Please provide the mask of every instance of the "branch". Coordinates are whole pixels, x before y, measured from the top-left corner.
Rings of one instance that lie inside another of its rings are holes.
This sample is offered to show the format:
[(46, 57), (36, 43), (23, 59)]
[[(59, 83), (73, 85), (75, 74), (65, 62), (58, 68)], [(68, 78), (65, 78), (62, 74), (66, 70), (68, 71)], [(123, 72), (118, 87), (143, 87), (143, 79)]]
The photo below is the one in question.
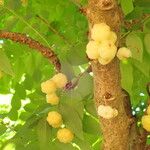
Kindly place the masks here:
[(150, 81), (148, 84), (147, 82), (147, 86), (146, 89), (149, 96), (150, 96)]
[(29, 37), (25, 34), (11, 32), (3, 31), (0, 30), (0, 38), (4, 39), (8, 39), (19, 43), (28, 45), (29, 47), (38, 51), (45, 57), (49, 59), (49, 60), (55, 67), (58, 72), (60, 72), (61, 68), (61, 65), (59, 60), (57, 56), (53, 51), (52, 49), (41, 44), (37, 41)]
[(74, 82), (71, 82), (71, 81), (67, 83), (65, 88), (63, 89), (66, 90), (70, 90), (75, 88), (78, 84), (80, 79), (84, 74), (89, 73), (92, 71), (91, 64), (85, 71), (79, 74)]

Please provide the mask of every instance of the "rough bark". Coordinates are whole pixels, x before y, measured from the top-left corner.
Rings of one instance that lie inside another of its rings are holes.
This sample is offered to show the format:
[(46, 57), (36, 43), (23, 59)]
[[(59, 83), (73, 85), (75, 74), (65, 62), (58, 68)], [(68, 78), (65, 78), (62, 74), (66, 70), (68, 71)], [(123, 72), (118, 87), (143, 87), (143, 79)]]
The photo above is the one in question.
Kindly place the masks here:
[[(94, 75), (94, 92), (96, 108), (100, 105), (108, 105), (112, 107), (117, 109), (119, 113), (118, 116), (112, 119), (107, 120), (100, 117), (100, 122), (104, 140), (103, 141), (103, 149), (106, 150), (144, 150), (143, 146), (145, 145), (145, 142), (143, 143), (138, 139), (140, 139), (139, 134), (136, 127), (136, 122), (131, 113), (131, 107), (129, 98), (127, 94), (122, 90), (120, 82), (121, 81), (120, 77), (119, 62), (116, 57), (112, 62), (105, 66), (101, 65), (96, 61), (91, 62), (92, 66), (92, 70)], [(115, 0), (89, 0), (89, 2), (87, 8), (87, 15), (89, 23), (89, 30), (94, 25), (92, 24), (104, 22), (111, 27), (111, 29), (117, 33), (118, 34), (118, 38), (119, 40), (119, 35), (120, 27), (122, 20), (122, 14)], [(119, 41), (115, 44), (119, 45)], [(145, 141), (145, 139), (144, 140), (141, 141)]]
[(57, 56), (52, 49), (43, 45), (37, 41), (27, 36), (26, 34), (18, 33), (3, 31), (0, 30), (0, 38), (4, 39), (8, 39), (19, 43), (28, 45), (29, 47), (38, 51), (45, 57), (49, 59), (49, 60), (55, 67), (58, 72), (60, 72), (61, 68), (61, 65), (59, 60)]

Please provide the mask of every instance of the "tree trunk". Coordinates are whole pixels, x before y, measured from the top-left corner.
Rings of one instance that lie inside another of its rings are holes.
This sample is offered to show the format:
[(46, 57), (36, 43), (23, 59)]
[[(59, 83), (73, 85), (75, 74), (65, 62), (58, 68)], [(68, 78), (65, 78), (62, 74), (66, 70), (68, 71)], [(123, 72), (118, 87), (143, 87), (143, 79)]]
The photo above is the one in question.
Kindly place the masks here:
[[(141, 140), (136, 126), (136, 122), (132, 115), (130, 101), (128, 95), (122, 90), (120, 82), (121, 81), (120, 74), (119, 66), (119, 62), (116, 57), (112, 62), (105, 66), (101, 65), (96, 61), (91, 62), (92, 66), (92, 70), (94, 75), (94, 93), (96, 108), (100, 105), (108, 105), (112, 107), (117, 109), (119, 113), (117, 117), (110, 119), (105, 119), (100, 117), (100, 123), (103, 135), (103, 149), (106, 150), (144, 150), (146, 136)], [(89, 0), (87, 11), (87, 15), (89, 23), (90, 30), (94, 23), (99, 23), (104, 22), (111, 27), (111, 29), (117, 33), (119, 38), (119, 34), (120, 26), (122, 22), (122, 14), (115, 0)], [(117, 45), (119, 45), (119, 41), (118, 39)]]

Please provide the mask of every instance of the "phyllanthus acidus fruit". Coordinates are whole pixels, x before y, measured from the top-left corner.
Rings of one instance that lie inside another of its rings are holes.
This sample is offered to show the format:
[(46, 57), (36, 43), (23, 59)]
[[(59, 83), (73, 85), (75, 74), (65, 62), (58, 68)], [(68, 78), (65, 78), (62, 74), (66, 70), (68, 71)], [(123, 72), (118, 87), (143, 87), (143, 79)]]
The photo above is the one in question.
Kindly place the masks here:
[(112, 60), (115, 56), (117, 51), (117, 47), (114, 45), (115, 44), (109, 41), (103, 41), (100, 45), (98, 50), (101, 58), (106, 59), (104, 60), (108, 59), (106, 60), (111, 59)]
[(99, 105), (98, 110), (98, 115), (106, 119), (110, 119), (116, 117), (118, 114), (118, 110), (109, 106)]
[(109, 37), (108, 36), (108, 41), (109, 41), (115, 44), (117, 40), (117, 36), (115, 32), (111, 31)]
[(91, 59), (98, 59), (99, 57), (99, 53), (98, 49), (100, 44), (97, 42), (93, 41), (89, 41), (89, 43), (87, 45), (86, 50), (87, 56)]
[(50, 125), (54, 128), (59, 128), (62, 124), (63, 120), (62, 122), (62, 117), (60, 113), (59, 115), (59, 113), (55, 111), (52, 111), (48, 113), (47, 120), (49, 124)]
[(47, 94), (50, 93), (54, 93), (55, 92), (57, 87), (56, 88), (56, 83), (55, 82), (51, 80), (48, 80), (46, 81), (41, 84), (41, 88), (42, 92)]
[(57, 93), (49, 93), (51, 94), (47, 94), (46, 97), (47, 103), (51, 104), (52, 105), (58, 105), (59, 103), (59, 97), (55, 94)]
[(143, 127), (146, 131), (150, 132), (150, 115), (145, 115), (143, 116), (142, 117), (141, 122)]
[(107, 40), (110, 35), (110, 28), (107, 24), (103, 23), (98, 23), (100, 24), (94, 24), (93, 28), (91, 30), (91, 38), (96, 41), (99, 42), (104, 41), (102, 40)]
[(55, 75), (54, 76), (52, 79), (56, 84), (56, 85), (58, 88), (62, 88), (66, 86), (64, 85), (66, 85), (68, 80), (67, 79), (66, 75), (62, 74), (63, 73), (59, 73)]
[(101, 65), (106, 65), (111, 62), (112, 59), (106, 59), (99, 57), (99, 59), (98, 60)]
[(57, 137), (60, 142), (65, 143), (69, 143), (74, 139), (74, 135), (71, 130), (70, 130), (66, 128), (62, 128), (64, 129), (59, 129), (57, 133)]
[(119, 60), (124, 60), (130, 57), (132, 57), (132, 53), (131, 52), (128, 48), (124, 47), (123, 47), (119, 49), (117, 53), (117, 58), (118, 56)]
[(100, 23), (98, 24), (94, 24), (93, 28), (91, 30), (91, 38), (95, 41), (91, 41), (87, 44), (86, 51), (87, 54), (90, 59), (98, 59), (99, 63), (103, 65), (105, 65), (111, 62), (114, 58), (117, 52), (117, 46), (116, 48), (115, 44), (117, 40), (117, 36), (115, 32), (111, 31), (109, 26), (105, 23)]

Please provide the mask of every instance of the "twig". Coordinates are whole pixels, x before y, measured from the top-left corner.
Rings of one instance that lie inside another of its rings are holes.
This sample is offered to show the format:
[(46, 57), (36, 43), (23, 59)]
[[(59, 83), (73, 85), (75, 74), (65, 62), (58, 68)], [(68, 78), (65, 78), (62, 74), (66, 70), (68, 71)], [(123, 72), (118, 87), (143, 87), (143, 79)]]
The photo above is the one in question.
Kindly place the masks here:
[(60, 72), (61, 68), (61, 65), (59, 60), (57, 56), (53, 51), (52, 49), (41, 44), (37, 41), (29, 37), (25, 34), (11, 32), (3, 31), (0, 30), (0, 38), (4, 39), (8, 39), (19, 43), (28, 45), (30, 48), (35, 49), (40, 52), (43, 56), (49, 59), (55, 67), (58, 72)]
[(79, 3), (75, 0), (70, 0), (70, 2), (71, 2), (77, 6), (77, 7), (81, 8), (82, 7), (80, 3)]
[(150, 81), (148, 84), (147, 82), (147, 86), (146, 89), (149, 96), (150, 96)]
[(63, 89), (65, 90), (69, 90), (73, 89), (77, 86), (79, 81), (81, 77), (87, 73), (90, 73), (92, 70), (91, 64), (85, 71), (79, 74), (74, 82), (71, 82), (71, 81), (67, 83), (65, 88)]
[(49, 30), (50, 30), (55, 34), (59, 36), (66, 44), (71, 45), (71, 43), (65, 38), (66, 37), (61, 34), (55, 29), (54, 29), (46, 19), (39, 15), (37, 15), (35, 16), (48, 26)]

